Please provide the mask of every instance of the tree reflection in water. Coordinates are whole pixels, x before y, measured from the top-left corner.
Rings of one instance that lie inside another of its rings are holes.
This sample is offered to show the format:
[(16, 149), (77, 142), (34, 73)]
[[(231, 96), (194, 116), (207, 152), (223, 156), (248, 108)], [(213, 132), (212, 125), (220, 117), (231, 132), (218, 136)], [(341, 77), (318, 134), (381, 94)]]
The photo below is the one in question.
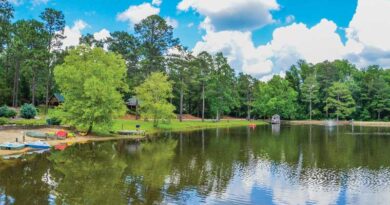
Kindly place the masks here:
[(64, 151), (41, 155), (32, 155), (22, 160), (0, 162), (0, 204), (163, 204), (167, 203), (182, 204), (217, 203), (288, 204), (298, 204), (315, 203), (330, 204), (339, 203), (366, 204), (390, 202), (390, 148), (390, 140), (386, 134), (390, 129), (384, 128), (337, 127), (331, 130), (318, 126), (281, 126), (277, 133), (271, 125), (252, 129), (244, 128), (205, 130), (185, 133), (173, 133), (171, 137), (165, 137), (141, 143), (118, 141), (75, 145)]

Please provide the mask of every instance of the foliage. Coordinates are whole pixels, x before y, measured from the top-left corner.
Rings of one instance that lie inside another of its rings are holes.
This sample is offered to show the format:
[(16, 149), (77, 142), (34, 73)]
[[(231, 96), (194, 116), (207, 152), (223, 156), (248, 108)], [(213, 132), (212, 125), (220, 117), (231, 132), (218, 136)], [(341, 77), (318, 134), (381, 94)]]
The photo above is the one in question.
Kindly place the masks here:
[(9, 106), (3, 105), (5, 106), (0, 107), (0, 117), (11, 118), (15, 117), (17, 114), (17, 113), (14, 109), (7, 107)]
[(355, 102), (352, 97), (351, 93), (348, 88), (344, 83), (335, 82), (329, 89), (328, 94), (328, 98), (326, 99), (326, 103), (325, 110), (328, 112), (332, 112), (335, 116), (336, 114), (337, 121), (340, 117), (344, 118), (352, 114), (355, 110)]
[(57, 66), (54, 73), (55, 79), (60, 89), (64, 96), (65, 101), (60, 108), (63, 112), (61, 119), (64, 123), (77, 127), (81, 131), (91, 132), (94, 127), (108, 131), (114, 118), (125, 114), (125, 107), (122, 99), (122, 95), (119, 90), (127, 91), (126, 84), (123, 82), (126, 75), (126, 68), (124, 60), (118, 55), (110, 52), (106, 52), (101, 48), (97, 48), (91, 49), (90, 47), (80, 46), (69, 51), (69, 55), (65, 57), (65, 62), (61, 65)]
[(319, 96), (318, 98), (319, 90), (319, 86), (314, 75), (309, 75), (305, 80), (301, 88), (301, 91), (302, 101), (308, 103), (309, 105), (309, 114), (311, 120), (313, 112), (312, 110), (313, 104), (320, 102), (319, 101)]
[(150, 75), (142, 84), (135, 89), (137, 97), (140, 101), (141, 116), (147, 119), (153, 119), (154, 123), (154, 127), (157, 127), (160, 120), (169, 121), (170, 119), (175, 118), (174, 112), (174, 106), (168, 102), (168, 99), (172, 97), (172, 82), (168, 81), (168, 77), (160, 72), (155, 72)]
[(4, 117), (0, 117), (0, 125), (4, 125), (9, 123), (9, 120), (8, 119)]
[(256, 89), (255, 93), (255, 97), (254, 106), (258, 113), (259, 112), (261, 116), (265, 117), (269, 117), (275, 114), (279, 114), (282, 118), (293, 119), (296, 113), (296, 109), (297, 93), (294, 89), (289, 86), (289, 82), (287, 80), (283, 79), (279, 76), (275, 76), (267, 83), (260, 83)]
[(235, 87), (234, 71), (230, 66), (225, 58), (222, 53), (218, 53), (215, 58), (213, 62), (213, 69), (210, 73), (210, 77), (207, 86), (207, 90), (206, 94), (210, 105), (210, 110), (217, 120), (220, 120), (222, 115), (225, 113), (229, 113), (232, 109), (238, 105), (238, 101), (237, 97), (238, 95), (237, 90), (233, 87)]
[(34, 119), (37, 114), (37, 110), (34, 105), (30, 104), (25, 104), (21, 107), (20, 112), (20, 116), (25, 119)]

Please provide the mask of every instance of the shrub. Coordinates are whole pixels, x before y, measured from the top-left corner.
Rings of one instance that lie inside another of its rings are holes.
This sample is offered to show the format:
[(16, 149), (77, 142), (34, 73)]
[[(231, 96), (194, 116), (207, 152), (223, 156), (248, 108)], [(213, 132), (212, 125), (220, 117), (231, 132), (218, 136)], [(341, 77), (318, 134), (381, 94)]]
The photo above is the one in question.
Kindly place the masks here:
[(21, 108), (20, 112), (20, 116), (23, 118), (28, 119), (32, 119), (37, 115), (37, 111), (35, 107), (33, 106), (35, 105), (29, 104), (24, 104)]
[(5, 106), (0, 107), (0, 117), (11, 118), (11, 117), (15, 117), (17, 113), (16, 112), (15, 110), (8, 107), (9, 106), (3, 105)]
[(61, 120), (60, 119), (55, 117), (50, 117), (52, 118), (48, 118), (46, 121), (48, 125), (60, 125), (61, 124)]
[(8, 124), (9, 122), (7, 118), (0, 117), (0, 125)]

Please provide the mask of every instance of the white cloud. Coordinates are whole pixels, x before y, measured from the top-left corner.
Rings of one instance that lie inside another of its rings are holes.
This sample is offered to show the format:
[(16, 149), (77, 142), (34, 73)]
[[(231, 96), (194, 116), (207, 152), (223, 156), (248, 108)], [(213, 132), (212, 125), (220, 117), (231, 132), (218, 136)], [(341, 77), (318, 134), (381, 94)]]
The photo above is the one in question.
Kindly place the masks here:
[(224, 0), (222, 4), (220, 1), (200, 0), (183, 0), (177, 6), (178, 10), (185, 11), (192, 9), (205, 17), (205, 22), (211, 25), (207, 27), (214, 29), (215, 31), (228, 30), (253, 30), (274, 22), (270, 11), (279, 9), (279, 6), (276, 0)]
[(97, 40), (105, 40), (110, 37), (111, 37), (110, 33), (107, 29), (104, 29), (100, 30), (100, 31), (93, 34), (94, 38)]
[(192, 22), (190, 23), (188, 23), (187, 26), (188, 28), (192, 28), (194, 25), (194, 23)]
[(19, 5), (23, 4), (23, 0), (8, 0), (9, 2), (15, 6), (19, 6)]
[(173, 27), (173, 28), (177, 28), (179, 26), (179, 22), (175, 19), (168, 17), (164, 20), (166, 20), (167, 24)]
[(75, 21), (73, 26), (72, 27), (66, 26), (64, 30), (64, 35), (67, 37), (62, 41), (63, 43), (62, 48), (64, 49), (67, 47), (71, 46), (75, 46), (79, 44), (79, 39), (82, 35), (81, 31), (87, 27), (89, 25), (82, 20), (78, 20), (76, 21)]
[(152, 4), (158, 6), (160, 6), (162, 4), (162, 0), (152, 0)]
[(305, 24), (299, 23), (294, 23), (288, 26), (277, 28), (273, 33), (273, 39), (268, 44), (256, 47), (253, 42), (251, 32), (229, 31), (216, 32), (208, 31), (201, 41), (196, 44), (194, 51), (196, 53), (206, 50), (212, 53), (222, 52), (227, 56), (230, 63), (236, 70), (257, 76), (261, 76), (273, 73), (280, 73), (286, 70), (299, 59), (305, 59), (313, 63), (317, 63), (326, 60), (334, 60), (342, 57), (345, 49), (339, 35), (336, 33), (337, 25), (331, 21), (323, 19), (320, 23), (309, 29)]
[(295, 20), (295, 16), (293, 15), (289, 15), (285, 18), (285, 22), (288, 24), (293, 23)]
[(195, 54), (199, 53), (202, 51), (207, 51), (211, 53), (223, 52), (228, 59), (229, 63), (238, 71), (242, 71), (249, 74), (256, 75), (261, 74), (265, 74), (271, 72), (272, 66), (272, 62), (266, 59), (261, 55), (259, 55), (259, 49), (255, 47), (252, 41), (252, 36), (250, 32), (230, 31), (224, 31), (218, 32), (208, 31), (204, 37), (203, 35), (203, 40), (197, 43), (193, 50)]
[(50, 1), (48, 0), (33, 0), (32, 2), (33, 6), (36, 6), (42, 4), (46, 4)]
[(132, 24), (136, 24), (140, 22), (149, 16), (159, 14), (160, 10), (160, 8), (157, 8), (153, 6), (149, 3), (142, 3), (144, 4), (134, 6), (130, 6), (128, 9), (123, 12), (118, 14), (117, 16), (117, 20), (122, 21), (127, 21)]
[(347, 56), (353, 62), (362, 67), (372, 64), (378, 64), (386, 67), (390, 67), (390, 43), (389, 39), (390, 33), (390, 25), (387, 20), (390, 19), (390, 0), (359, 0), (355, 15), (353, 17), (346, 31), (348, 40), (346, 44), (346, 47), (349, 53)]

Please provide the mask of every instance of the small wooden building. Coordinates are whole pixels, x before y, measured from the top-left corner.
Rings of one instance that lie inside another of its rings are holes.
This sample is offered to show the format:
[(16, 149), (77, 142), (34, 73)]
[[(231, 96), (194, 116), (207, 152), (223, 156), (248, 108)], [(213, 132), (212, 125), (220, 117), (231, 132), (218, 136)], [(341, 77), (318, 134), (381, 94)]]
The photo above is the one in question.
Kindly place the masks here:
[(50, 105), (48, 106), (55, 107), (59, 105), (64, 102), (64, 97), (59, 93), (54, 93), (52, 97), (50, 98), (48, 104)]
[(127, 107), (131, 110), (137, 110), (138, 106), (139, 106), (139, 102), (138, 98), (137, 98), (134, 96), (133, 96), (127, 100), (126, 103)]
[(272, 124), (280, 124), (281, 120), (280, 115), (276, 115), (278, 114), (274, 115), (273, 114), (271, 121)]

